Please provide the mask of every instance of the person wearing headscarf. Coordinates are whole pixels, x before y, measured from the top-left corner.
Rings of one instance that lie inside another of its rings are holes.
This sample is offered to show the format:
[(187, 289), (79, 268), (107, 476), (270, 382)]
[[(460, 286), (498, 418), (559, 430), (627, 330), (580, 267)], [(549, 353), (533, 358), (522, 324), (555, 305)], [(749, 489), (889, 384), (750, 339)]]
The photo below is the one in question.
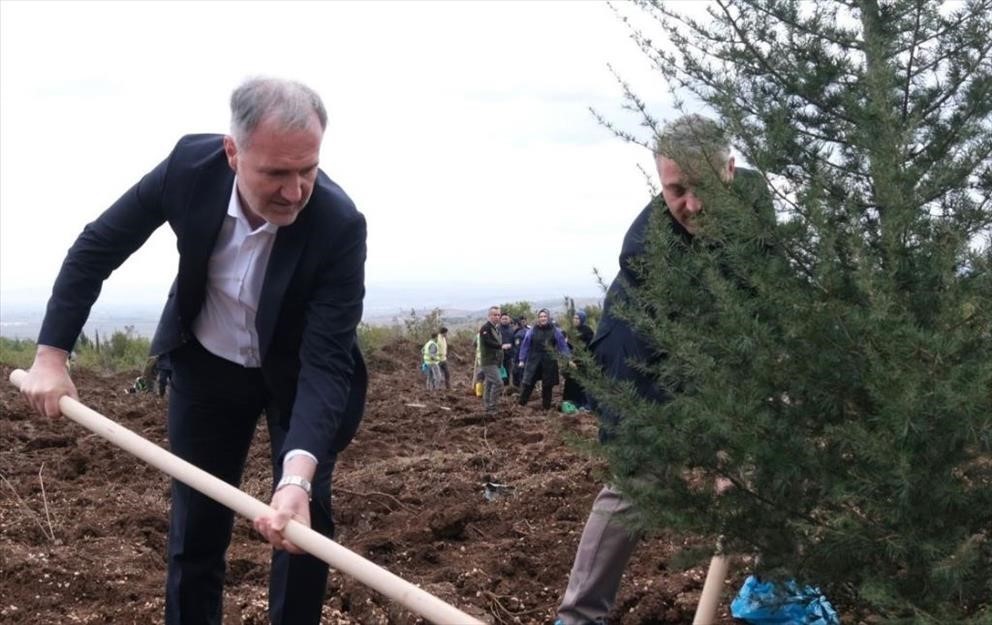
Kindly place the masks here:
[[(580, 382), (576, 379), (575, 375), (565, 371), (564, 376), (565, 380), (563, 388), (563, 401), (569, 401), (576, 407), (582, 409), (587, 408), (587, 401), (586, 394)], [(593, 331), (587, 324), (587, 313), (581, 310), (577, 310), (572, 319), (573, 325), (573, 331), (578, 340), (587, 349), (592, 340), (594, 335)]]
[(522, 406), (527, 403), (537, 381), (541, 380), (542, 390), (542, 408), (550, 409), (553, 388), (558, 382), (558, 367), (557, 352), (569, 357), (570, 353), (563, 333), (551, 323), (551, 317), (549, 309), (540, 309), (537, 318), (537, 324), (526, 332), (521, 346), (518, 363), (523, 369), (522, 387), (518, 403)]

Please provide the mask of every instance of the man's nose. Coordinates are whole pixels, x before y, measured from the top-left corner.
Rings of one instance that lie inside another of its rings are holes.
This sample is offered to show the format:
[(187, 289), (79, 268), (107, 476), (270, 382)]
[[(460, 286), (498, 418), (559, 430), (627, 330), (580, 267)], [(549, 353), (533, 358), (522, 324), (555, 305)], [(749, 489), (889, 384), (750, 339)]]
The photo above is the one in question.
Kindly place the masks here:
[(695, 193), (694, 191), (688, 191), (685, 200), (686, 200), (685, 207), (687, 212), (694, 214), (699, 213), (702, 209), (702, 202)]
[(304, 188), (303, 180), (298, 177), (291, 180), (282, 186), (281, 194), (284, 199), (290, 202), (297, 202), (301, 200), (304, 194)]

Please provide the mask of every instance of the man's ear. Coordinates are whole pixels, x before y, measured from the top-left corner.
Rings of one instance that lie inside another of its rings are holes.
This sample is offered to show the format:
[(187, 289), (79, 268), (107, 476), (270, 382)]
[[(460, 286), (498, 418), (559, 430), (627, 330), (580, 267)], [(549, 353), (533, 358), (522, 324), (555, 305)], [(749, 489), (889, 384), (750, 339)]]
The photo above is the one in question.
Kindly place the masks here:
[(729, 156), (726, 167), (724, 171), (725, 182), (729, 183), (733, 180), (735, 172), (735, 160), (733, 156)]
[(223, 143), (225, 152), (230, 168), (237, 174), (238, 150), (234, 138), (228, 135), (224, 137)]

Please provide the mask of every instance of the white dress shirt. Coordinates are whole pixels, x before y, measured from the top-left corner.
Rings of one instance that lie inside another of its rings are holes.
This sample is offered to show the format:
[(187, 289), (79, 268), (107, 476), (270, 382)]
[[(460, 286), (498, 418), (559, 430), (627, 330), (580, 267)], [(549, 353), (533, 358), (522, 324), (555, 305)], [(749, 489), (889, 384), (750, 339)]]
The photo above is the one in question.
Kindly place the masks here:
[[(261, 367), (258, 336), (255, 322), (265, 274), (278, 226), (267, 222), (256, 229), (252, 229), (243, 211), (237, 191), (237, 179), (235, 178), (227, 211), (209, 261), (204, 305), (193, 323), (193, 333), (204, 348), (216, 356), (249, 368)], [(296, 455), (304, 455), (316, 462), (316, 458), (306, 450), (295, 449), (288, 452), (284, 458), (284, 464)]]
[(262, 285), (278, 226), (267, 222), (253, 230), (244, 214), (237, 191), (237, 180), (235, 179), (227, 211), (209, 261), (204, 305), (193, 323), (193, 332), (201, 344), (214, 355), (247, 367), (256, 368), (261, 366), (258, 337), (255, 322)]

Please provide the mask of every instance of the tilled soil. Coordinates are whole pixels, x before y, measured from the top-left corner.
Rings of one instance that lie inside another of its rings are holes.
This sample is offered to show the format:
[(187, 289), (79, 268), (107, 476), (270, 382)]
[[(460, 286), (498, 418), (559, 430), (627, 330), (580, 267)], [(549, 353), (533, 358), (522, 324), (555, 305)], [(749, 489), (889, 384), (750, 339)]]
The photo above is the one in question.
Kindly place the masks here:
[[(351, 446), (340, 456), (334, 476), (334, 504), (339, 543), (484, 621), (494, 623), (551, 624), (592, 499), (601, 486), (602, 463), (580, 452), (573, 441), (595, 439), (596, 424), (592, 415), (565, 416), (540, 410), (538, 398), (524, 408), (505, 396), (498, 418), (483, 420), (480, 400), (469, 391), (471, 366), (452, 361), (454, 391), (427, 393), (417, 367), (419, 346), (400, 341), (370, 356), (370, 398), (362, 428)], [(169, 478), (69, 420), (35, 418), (7, 379), (11, 368), (0, 366), (0, 621), (9, 625), (63, 623), (158, 623), (162, 621)], [(644, 540), (627, 569), (611, 623), (626, 625), (691, 623), (706, 572), (706, 561), (687, 571), (668, 568), (671, 557), (686, 542), (683, 538), (663, 535)], [(229, 552), (224, 625), (265, 624), (269, 549), (245, 519), (238, 518)], [(79, 370), (73, 375), (84, 404), (165, 448), (165, 399), (125, 391), (137, 373), (106, 376)], [(332, 571), (322, 622), (333, 624), (413, 624), (424, 620), (338, 571)], [(242, 489), (267, 502), (271, 484), (265, 425), (259, 428)], [(725, 586), (719, 623), (732, 623), (727, 606), (744, 573), (734, 565)], [(485, 483), (504, 484), (485, 497)]]

